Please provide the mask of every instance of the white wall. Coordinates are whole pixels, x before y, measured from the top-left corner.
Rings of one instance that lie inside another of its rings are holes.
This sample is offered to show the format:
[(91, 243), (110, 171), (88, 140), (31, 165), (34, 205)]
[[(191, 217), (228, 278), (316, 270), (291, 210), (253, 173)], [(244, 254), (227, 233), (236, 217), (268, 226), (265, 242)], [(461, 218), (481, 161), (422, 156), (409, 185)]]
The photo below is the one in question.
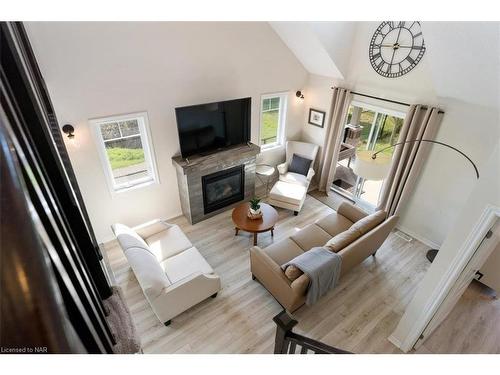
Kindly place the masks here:
[[(332, 93), (331, 87), (336, 84), (336, 80), (328, 77), (314, 75), (310, 75), (304, 90), (304, 102), (305, 106), (302, 135), (302, 140), (308, 142), (316, 144), (320, 146), (319, 153), (318, 152), (316, 171), (318, 172), (319, 160), (321, 160), (322, 156), (324, 140), (330, 112)], [(325, 124), (323, 128), (312, 125), (308, 123), (309, 112), (309, 108), (311, 108), (325, 112)], [(316, 178), (314, 182), (318, 182)]]
[[(60, 125), (73, 123), (78, 148), (67, 146), (98, 241), (111, 239), (110, 225), (118, 221), (132, 226), (159, 217), (172, 217), (181, 213), (175, 172), (170, 160), (179, 150), (174, 107), (248, 96), (252, 96), (252, 142), (258, 142), (260, 95), (266, 93), (290, 91), (287, 121), (287, 138), (299, 139), (302, 129), (304, 104), (293, 95), (306, 84), (307, 72), (267, 23), (246, 22), (242, 23), (174, 23), (36, 23), (28, 22), (26, 26), (38, 61), (49, 90)], [(147, 110), (149, 119), (160, 180), (160, 184), (120, 194), (113, 199), (107, 188), (97, 150), (88, 128), (88, 119)], [(280, 161), (284, 151), (276, 150), (262, 160)]]

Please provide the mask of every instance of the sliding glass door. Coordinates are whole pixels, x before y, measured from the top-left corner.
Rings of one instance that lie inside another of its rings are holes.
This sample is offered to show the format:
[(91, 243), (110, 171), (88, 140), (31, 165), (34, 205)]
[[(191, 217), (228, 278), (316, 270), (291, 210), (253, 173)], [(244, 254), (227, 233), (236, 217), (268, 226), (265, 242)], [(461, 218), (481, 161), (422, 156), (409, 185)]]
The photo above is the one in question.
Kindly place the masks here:
[[(352, 200), (366, 209), (372, 211), (376, 207), (382, 187), (384, 181), (374, 181), (366, 180), (356, 175), (352, 169), (352, 163), (355, 159), (355, 151), (360, 150), (370, 150), (376, 152), (398, 141), (405, 114), (374, 106), (353, 102), (349, 109), (335, 176), (332, 189)], [(382, 151), (387, 154), (392, 155), (394, 148)]]

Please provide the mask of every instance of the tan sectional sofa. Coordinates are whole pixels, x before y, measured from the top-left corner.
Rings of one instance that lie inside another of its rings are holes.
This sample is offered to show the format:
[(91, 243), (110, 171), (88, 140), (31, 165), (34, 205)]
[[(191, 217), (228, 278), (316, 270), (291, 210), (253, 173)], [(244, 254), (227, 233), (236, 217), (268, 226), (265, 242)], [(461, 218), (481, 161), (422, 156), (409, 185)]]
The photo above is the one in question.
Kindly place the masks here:
[[(315, 246), (323, 246), (334, 237), (338, 238), (343, 237), (341, 243), (346, 243), (345, 239), (351, 236), (341, 235), (350, 229), (355, 223), (368, 216), (364, 211), (349, 203), (342, 203), (337, 211), (307, 226), (289, 238), (271, 245), (263, 249), (255, 246), (250, 251), (250, 255), (252, 278), (257, 278), (285, 309), (292, 313), (305, 303), (305, 297), (309, 282), (308, 276), (303, 274), (292, 282), (286, 275), (280, 266)], [(366, 232), (362, 230), (362, 234), (337, 252), (342, 258), (341, 277), (351, 269), (369, 256), (374, 254), (382, 244), (396, 224), (398, 216), (391, 216)]]

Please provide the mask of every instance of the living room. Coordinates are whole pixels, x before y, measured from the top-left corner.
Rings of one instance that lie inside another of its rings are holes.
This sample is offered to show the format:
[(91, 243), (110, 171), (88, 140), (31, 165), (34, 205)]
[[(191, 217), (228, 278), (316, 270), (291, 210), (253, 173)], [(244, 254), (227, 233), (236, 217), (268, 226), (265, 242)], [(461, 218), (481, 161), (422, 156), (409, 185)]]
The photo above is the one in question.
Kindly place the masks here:
[[(499, 82), (500, 30), (498, 22), (383, 21), (280, 21), (2, 22), (2, 38), (8, 48), (2, 59), (6, 97), (17, 106), (3, 103), (10, 130), (27, 194), (42, 226), (31, 216), (36, 233), (54, 270), (70, 323), (80, 343), (48, 350), (55, 353), (256, 354), (314, 351), (336, 353), (433, 354), (498, 353), (500, 336), (494, 332), (500, 309), (496, 299), (500, 204), (498, 172), (499, 156)], [(33, 126), (36, 117), (45, 125)]]

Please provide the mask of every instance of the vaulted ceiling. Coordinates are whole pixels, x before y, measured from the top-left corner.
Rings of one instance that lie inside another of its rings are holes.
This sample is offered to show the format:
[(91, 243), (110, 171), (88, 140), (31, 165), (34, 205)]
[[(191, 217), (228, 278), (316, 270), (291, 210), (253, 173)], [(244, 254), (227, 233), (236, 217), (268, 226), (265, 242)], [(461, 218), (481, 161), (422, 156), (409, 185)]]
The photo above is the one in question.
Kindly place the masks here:
[[(488, 22), (421, 22), (427, 49), (426, 54), (426, 77), (438, 98), (450, 98), (487, 107), (499, 108), (500, 64), (500, 23)], [(368, 48), (366, 42), (372, 35), (361, 36), (356, 34), (367, 33), (371, 29), (359, 22), (270, 22), (272, 27), (297, 58), (310, 73), (347, 81), (347, 83), (355, 84), (354, 77), (358, 80), (359, 75), (376, 73), (369, 71), (352, 71), (360, 66), (351, 59), (366, 55)], [(355, 49), (362, 50), (354, 54)]]

